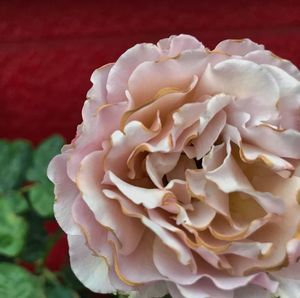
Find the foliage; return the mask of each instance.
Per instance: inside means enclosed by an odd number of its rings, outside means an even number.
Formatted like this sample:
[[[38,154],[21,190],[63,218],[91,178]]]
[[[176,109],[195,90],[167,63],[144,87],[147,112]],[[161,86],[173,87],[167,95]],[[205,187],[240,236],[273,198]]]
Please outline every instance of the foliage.
[[[14,141],[0,140],[0,261],[0,297],[15,298],[64,298],[95,297],[95,295],[88,291],[75,277],[68,264],[61,264],[60,271],[52,272],[47,267],[47,257],[56,243],[63,235],[62,231],[58,229],[52,233],[48,233],[45,227],[47,222],[54,222],[53,207],[54,200],[53,187],[46,174],[48,164],[52,157],[59,153],[65,141],[60,136],[54,135],[34,148],[31,143],[25,140],[18,140]]]

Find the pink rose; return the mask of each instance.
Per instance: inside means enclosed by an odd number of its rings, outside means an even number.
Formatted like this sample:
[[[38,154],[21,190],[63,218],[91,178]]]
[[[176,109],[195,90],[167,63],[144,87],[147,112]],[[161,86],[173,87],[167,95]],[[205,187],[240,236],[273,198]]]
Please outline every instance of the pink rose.
[[[116,63],[103,66],[94,72],[91,79],[93,84],[83,108],[83,122],[78,127],[76,137],[71,144],[63,147],[62,153],[53,159],[48,170],[49,177],[55,185],[56,202],[54,207],[57,220],[68,236],[72,269],[80,280],[93,291],[103,293],[129,293],[133,297],[163,297],[168,291],[173,297],[204,298],[270,297],[273,292],[285,297],[299,297],[300,264],[296,262],[300,256],[300,193],[299,163],[300,157],[300,72],[291,62],[281,59],[250,40],[226,40],[218,44],[214,50],[206,49],[194,36],[180,35],[161,40],[156,44],[138,44],[123,54]]]

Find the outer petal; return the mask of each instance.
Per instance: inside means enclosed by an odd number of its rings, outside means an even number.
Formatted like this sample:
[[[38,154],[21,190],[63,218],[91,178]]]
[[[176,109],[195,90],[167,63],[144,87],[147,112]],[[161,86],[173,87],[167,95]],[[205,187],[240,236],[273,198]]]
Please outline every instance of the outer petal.
[[[83,159],[80,171],[77,178],[77,184],[81,192],[83,198],[95,216],[96,220],[109,230],[114,233],[121,243],[122,247],[122,253],[127,254],[131,253],[137,246],[142,236],[144,230],[137,219],[129,217],[123,214],[119,205],[115,200],[110,200],[103,194],[100,183],[103,176],[103,165],[101,165],[104,153],[103,152],[95,151]],[[128,239],[128,235],[130,235],[130,240]]]
[[[185,89],[190,83],[195,75],[200,77],[206,67],[207,61],[207,54],[200,50],[193,51],[188,51],[179,56],[177,59],[170,59],[156,63],[154,62],[144,62],[137,67],[129,78],[128,89],[133,99],[131,104],[131,108],[138,108],[153,100],[158,91],[164,88],[173,88],[181,90]]]
[[[272,298],[275,296],[272,294],[267,290],[257,286],[253,285],[247,285],[247,286],[236,289],[234,293],[234,298]]]
[[[281,298],[289,298],[293,297],[297,298],[299,297],[300,289],[300,264],[298,261],[298,263],[291,265],[286,268],[284,268],[277,272],[272,273],[272,274],[279,282],[279,286],[278,290],[276,294]]]
[[[230,39],[222,41],[217,45],[213,51],[219,52],[224,52],[230,55],[244,56],[249,53],[254,52],[252,51],[263,50],[264,46],[256,43],[247,38],[245,39]]]
[[[93,72],[91,77],[91,81],[93,84],[92,88],[88,91],[87,96],[88,99],[91,99],[96,101],[98,105],[106,103],[107,91],[106,87],[107,79],[108,76],[113,64],[108,64],[104,66],[97,69]]]
[[[159,59],[160,55],[159,49],[153,44],[145,43],[136,45],[125,52],[117,61],[112,68],[109,74],[107,82],[107,103],[115,103],[126,100],[125,91],[127,88],[128,80],[131,74],[137,66],[146,61],[155,61]]]
[[[274,78],[261,66],[249,61],[234,59],[229,59],[215,65],[214,68],[209,64],[199,82],[198,89],[201,94],[212,94],[221,93],[230,94],[237,97],[238,99],[249,98],[253,101],[257,101],[262,106],[268,106],[274,109],[279,97],[279,88]]]
[[[258,51],[253,51],[245,55],[245,59],[252,61],[258,64],[264,64],[273,65],[278,67],[282,69],[291,75],[295,78],[299,80],[300,78],[300,72],[298,68],[291,62],[289,60],[283,59],[275,55],[270,51],[264,50],[256,50]]]
[[[55,184],[54,191],[56,199],[54,206],[55,217],[58,222],[62,228],[65,232],[71,235],[80,235],[81,233],[79,228],[74,221],[71,211],[76,198],[80,195],[76,186],[70,179],[67,174],[66,164],[67,156],[66,154],[60,154],[53,158],[48,167],[48,172],[47,172],[49,179]]]
[[[118,127],[118,121],[120,118],[126,107],[126,103],[121,103],[114,105],[104,105],[99,108],[97,108],[92,100],[87,100],[83,108],[83,117],[82,130],[75,140],[69,152],[70,153],[67,166],[68,176],[75,182],[77,173],[82,159],[91,152],[102,149],[102,143],[109,138],[109,137]],[[110,120],[114,118],[114,122]]]
[[[150,231],[145,232],[139,244],[133,252],[129,255],[124,256],[117,253],[115,261],[115,268],[118,270],[115,270],[122,279],[132,281],[137,284],[142,283],[146,283],[146,284],[151,282],[165,279],[158,271],[153,262],[153,244],[154,236]],[[139,270],[136,268],[141,268],[143,273]]]
[[[177,286],[182,295],[186,298],[233,298],[233,291],[227,290],[221,290],[216,287],[212,282],[206,279],[203,279],[192,285],[187,286],[183,286],[179,285]],[[245,298],[242,295],[241,298]]]
[[[175,57],[181,53],[187,50],[191,50],[198,49],[205,51],[205,49],[202,43],[200,42],[194,37],[190,35],[182,34],[178,35],[173,35],[168,38],[162,39],[158,42],[158,46],[161,50],[163,54],[164,55],[168,57]]]
[[[92,253],[86,245],[84,237],[80,236],[74,236],[68,235],[69,250],[70,256],[71,267],[73,271],[81,282],[92,291],[100,293],[111,293],[116,291],[111,284],[108,275],[108,267],[104,259],[101,257],[93,255]]]

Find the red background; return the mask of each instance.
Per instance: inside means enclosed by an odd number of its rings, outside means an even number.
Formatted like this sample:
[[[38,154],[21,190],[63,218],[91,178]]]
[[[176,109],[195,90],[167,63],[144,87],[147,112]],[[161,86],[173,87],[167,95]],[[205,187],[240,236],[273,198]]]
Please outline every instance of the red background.
[[[174,1],[141,1],[88,1],[0,1],[0,137],[11,138],[22,137],[37,142],[53,133],[60,133],[70,140],[74,135],[76,126],[81,120],[81,108],[87,91],[91,85],[89,79],[93,70],[102,65],[116,60],[119,55],[129,47],[139,42],[155,42],[172,34],[191,33],[211,48],[219,41],[226,38],[240,38],[247,37],[264,44],[278,55],[291,60],[300,67],[300,1],[269,1],[265,0],[231,1],[190,1],[186,0]]]

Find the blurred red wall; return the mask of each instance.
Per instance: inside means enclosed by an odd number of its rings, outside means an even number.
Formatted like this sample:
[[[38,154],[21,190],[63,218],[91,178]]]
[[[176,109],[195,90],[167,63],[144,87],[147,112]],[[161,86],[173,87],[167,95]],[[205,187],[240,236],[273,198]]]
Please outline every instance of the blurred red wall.
[[[278,55],[293,61],[296,65],[300,66],[300,1],[253,0],[243,1],[220,1],[216,0],[206,1],[170,1],[166,0],[138,1],[73,1],[0,1],[0,138],[27,138],[37,142],[53,133],[60,133],[70,140],[74,135],[76,126],[81,120],[81,109],[85,95],[90,86],[89,78],[94,69],[104,64],[116,60],[119,55],[129,47],[139,42],[155,42],[159,39],[173,34],[184,33],[193,34],[207,46],[212,47],[219,41],[226,38],[239,38],[248,37],[266,46]]]

